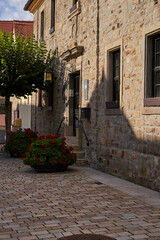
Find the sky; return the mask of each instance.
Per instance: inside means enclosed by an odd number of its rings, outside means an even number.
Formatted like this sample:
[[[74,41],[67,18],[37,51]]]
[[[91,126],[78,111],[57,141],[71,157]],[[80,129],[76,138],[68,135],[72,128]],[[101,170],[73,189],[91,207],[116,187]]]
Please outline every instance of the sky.
[[[24,11],[23,9],[28,0],[0,0],[0,20],[33,20],[33,15],[28,11]]]

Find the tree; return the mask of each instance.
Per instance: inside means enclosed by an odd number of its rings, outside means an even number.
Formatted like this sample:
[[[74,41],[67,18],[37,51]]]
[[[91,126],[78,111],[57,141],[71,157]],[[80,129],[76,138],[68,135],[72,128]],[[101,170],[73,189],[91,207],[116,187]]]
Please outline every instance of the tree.
[[[44,81],[44,71],[47,66],[51,61],[50,53],[47,53],[47,51],[45,43],[42,40],[39,45],[37,41],[35,40],[34,36],[24,38],[22,35],[14,36],[11,32],[9,35],[1,30],[0,35],[0,96],[5,97],[5,111],[6,119],[5,117],[6,125],[6,133],[10,131],[11,125],[11,121],[10,96],[22,97],[21,96],[25,97],[40,89],[44,90],[46,88],[46,84]]]

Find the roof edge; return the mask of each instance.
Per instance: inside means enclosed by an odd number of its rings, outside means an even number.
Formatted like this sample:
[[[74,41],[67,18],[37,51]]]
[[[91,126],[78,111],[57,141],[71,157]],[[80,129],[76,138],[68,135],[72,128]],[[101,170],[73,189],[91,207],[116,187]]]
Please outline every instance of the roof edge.
[[[24,7],[24,10],[27,11],[29,7],[33,1],[34,0],[28,0]]]

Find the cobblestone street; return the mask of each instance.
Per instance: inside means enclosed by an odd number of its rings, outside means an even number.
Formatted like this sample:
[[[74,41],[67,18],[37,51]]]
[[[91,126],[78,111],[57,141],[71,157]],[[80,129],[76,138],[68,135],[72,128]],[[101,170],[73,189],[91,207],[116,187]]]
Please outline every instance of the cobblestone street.
[[[87,174],[87,168],[70,167],[67,172],[57,173],[51,173],[47,174],[37,173],[28,166],[24,166],[21,160],[11,158],[1,153],[0,156],[0,239],[17,239],[21,240],[48,239],[54,239],[75,234],[87,234],[91,233],[109,236],[119,240],[144,239],[160,240],[160,206],[157,200],[155,205],[146,202],[150,197],[144,194],[144,199],[140,199],[135,195],[130,193],[130,183],[126,183],[126,192],[117,189],[113,186],[110,186],[110,182],[104,174],[99,172],[99,176],[103,175],[102,178],[105,181],[98,181],[94,176],[94,170]],[[150,190],[146,190],[150,194],[155,193],[157,199],[160,194]],[[120,184],[126,181],[111,177]],[[137,191],[141,192],[142,187],[136,186]]]

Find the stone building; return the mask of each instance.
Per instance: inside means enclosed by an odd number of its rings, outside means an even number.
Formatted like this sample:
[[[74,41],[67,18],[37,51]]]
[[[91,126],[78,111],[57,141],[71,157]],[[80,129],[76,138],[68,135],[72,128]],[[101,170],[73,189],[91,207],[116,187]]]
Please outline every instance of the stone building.
[[[57,56],[59,64],[53,74],[53,82],[50,89],[50,93],[39,92],[32,101],[32,128],[37,130],[41,133],[56,133],[62,117],[66,116],[61,129],[61,133],[66,136],[72,136],[72,139],[79,139],[79,143],[85,152],[85,156],[90,166],[103,171],[148,187],[160,191],[160,75],[160,1],[152,0],[120,0],[114,1],[100,0],[28,0],[24,9],[34,14],[34,32],[38,41],[45,40],[48,49],[57,49]],[[85,136],[81,136],[81,132],[75,116],[82,120],[83,126],[89,141],[89,146],[87,146]]]

